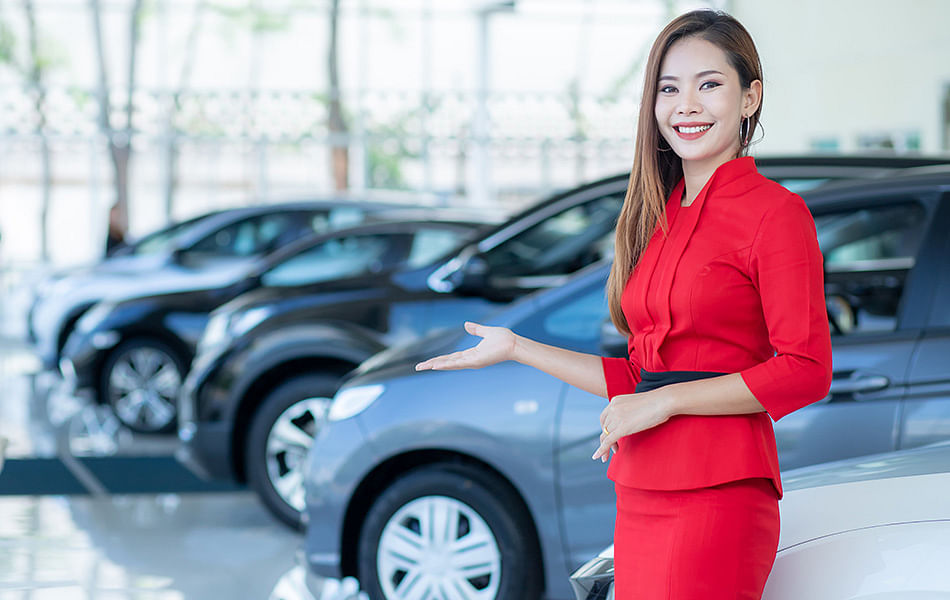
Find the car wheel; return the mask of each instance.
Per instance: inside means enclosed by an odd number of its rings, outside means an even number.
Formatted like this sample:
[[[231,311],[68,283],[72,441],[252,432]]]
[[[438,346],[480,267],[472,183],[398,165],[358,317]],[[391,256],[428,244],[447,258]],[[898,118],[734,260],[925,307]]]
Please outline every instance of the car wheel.
[[[183,358],[165,343],[152,339],[133,339],[122,344],[111,353],[103,366],[102,377],[102,397],[112,407],[121,423],[133,431],[148,433],[165,432],[171,431],[174,427],[177,410],[177,397],[182,384],[185,368]]]
[[[247,440],[245,462],[248,483],[269,510],[283,522],[296,529],[302,528],[301,517],[304,508],[303,471],[307,453],[318,430],[325,422],[327,409],[341,379],[334,375],[305,375],[293,378],[275,389],[265,398],[252,419]]]
[[[522,503],[506,485],[480,469],[463,465],[435,465],[413,470],[381,493],[368,512],[359,537],[358,558],[359,581],[370,597],[388,600],[408,598],[463,598],[475,600],[531,600],[539,597],[541,586],[542,570],[531,527],[518,506]]]

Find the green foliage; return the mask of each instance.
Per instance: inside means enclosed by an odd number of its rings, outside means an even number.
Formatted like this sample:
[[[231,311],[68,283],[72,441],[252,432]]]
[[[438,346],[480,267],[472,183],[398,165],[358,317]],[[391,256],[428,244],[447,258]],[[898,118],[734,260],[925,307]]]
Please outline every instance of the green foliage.
[[[397,116],[389,123],[376,126],[369,131],[369,138],[367,146],[367,161],[368,183],[371,187],[386,189],[407,189],[408,187],[402,172],[403,162],[408,159],[418,159],[422,155],[414,146],[413,140],[419,135],[410,131],[413,121],[419,119],[423,111],[435,110],[435,106],[424,106]]]
[[[0,21],[0,64],[8,64],[13,65],[15,62],[15,54],[14,50],[16,45],[16,39],[11,29],[4,23]]]
[[[236,25],[258,33],[270,33],[284,31],[289,28],[294,10],[290,9],[282,11],[274,11],[250,5],[239,7],[226,6],[213,3],[209,5],[209,9]]]

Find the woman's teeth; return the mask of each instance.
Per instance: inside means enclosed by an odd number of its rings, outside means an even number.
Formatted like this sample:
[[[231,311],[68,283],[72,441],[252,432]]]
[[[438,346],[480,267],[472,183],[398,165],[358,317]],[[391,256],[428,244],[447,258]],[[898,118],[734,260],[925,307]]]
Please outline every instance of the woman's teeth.
[[[707,125],[684,127],[676,127],[675,129],[680,132],[688,134],[695,133],[699,133],[708,130],[713,125],[709,124],[711,125]]]

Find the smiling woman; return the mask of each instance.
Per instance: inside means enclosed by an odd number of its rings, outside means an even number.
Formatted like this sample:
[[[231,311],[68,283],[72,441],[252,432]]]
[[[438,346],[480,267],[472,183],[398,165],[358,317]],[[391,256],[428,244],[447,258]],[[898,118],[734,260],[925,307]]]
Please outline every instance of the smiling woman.
[[[613,324],[628,337],[628,358],[602,358],[531,341],[505,328],[466,323],[466,331],[483,339],[476,347],[421,362],[417,370],[479,368],[510,360],[533,366],[572,385],[611,400],[600,416],[600,445],[591,458],[606,461],[614,453],[607,475],[615,483],[617,512],[614,534],[616,597],[626,600],[755,600],[760,598],[776,554],[779,531],[778,499],[783,495],[772,421],[826,396],[831,378],[831,346],[823,287],[822,258],[812,217],[801,198],[758,173],[754,160],[744,155],[761,115],[762,69],[752,38],[739,22],[725,13],[701,10],[677,17],[658,35],[647,64],[634,164],[616,231],[616,251],[607,290]]]

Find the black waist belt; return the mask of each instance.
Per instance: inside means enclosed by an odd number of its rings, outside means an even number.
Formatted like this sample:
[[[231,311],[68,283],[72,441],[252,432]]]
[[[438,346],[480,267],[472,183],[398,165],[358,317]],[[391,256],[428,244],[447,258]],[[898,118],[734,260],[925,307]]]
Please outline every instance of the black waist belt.
[[[642,368],[640,371],[641,380],[636,386],[635,393],[650,391],[667,385],[710,378],[725,375],[728,373],[701,371],[674,371],[652,372]]]

